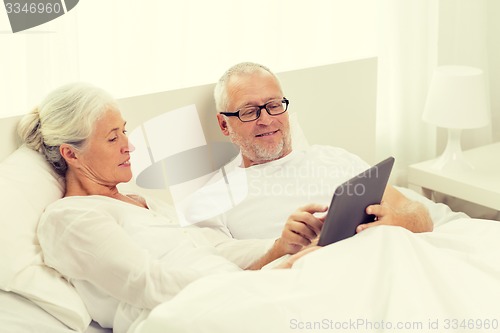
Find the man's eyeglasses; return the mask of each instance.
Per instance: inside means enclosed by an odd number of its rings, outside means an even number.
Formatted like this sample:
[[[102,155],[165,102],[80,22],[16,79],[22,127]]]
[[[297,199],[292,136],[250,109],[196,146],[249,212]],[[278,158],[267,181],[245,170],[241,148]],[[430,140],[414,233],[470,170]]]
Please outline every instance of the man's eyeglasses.
[[[268,114],[272,116],[279,115],[286,112],[290,101],[284,98],[280,100],[274,100],[270,101],[263,105],[259,106],[247,106],[240,109],[235,112],[220,112],[220,114],[227,116],[236,116],[243,122],[248,122],[257,120],[260,117],[262,109],[265,109]]]

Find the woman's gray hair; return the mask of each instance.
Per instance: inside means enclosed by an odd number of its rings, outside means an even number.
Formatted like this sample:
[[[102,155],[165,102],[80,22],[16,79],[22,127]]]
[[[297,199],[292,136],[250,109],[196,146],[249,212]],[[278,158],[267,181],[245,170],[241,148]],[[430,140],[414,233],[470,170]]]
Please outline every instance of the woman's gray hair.
[[[243,74],[252,74],[257,72],[264,71],[270,73],[276,80],[281,87],[280,81],[276,75],[267,67],[263,65],[251,62],[243,62],[233,66],[226,71],[219,80],[216,85],[214,89],[214,96],[216,107],[217,112],[223,112],[228,111],[227,107],[229,100],[228,92],[227,90],[229,81],[233,76],[237,76]]]
[[[96,121],[110,108],[117,108],[116,101],[104,90],[86,83],[72,83],[60,87],[50,93],[33,111],[22,118],[17,128],[18,134],[26,146],[43,154],[58,174],[64,176],[68,167],[58,148],[63,144],[68,144],[78,149],[82,148],[93,131]]]

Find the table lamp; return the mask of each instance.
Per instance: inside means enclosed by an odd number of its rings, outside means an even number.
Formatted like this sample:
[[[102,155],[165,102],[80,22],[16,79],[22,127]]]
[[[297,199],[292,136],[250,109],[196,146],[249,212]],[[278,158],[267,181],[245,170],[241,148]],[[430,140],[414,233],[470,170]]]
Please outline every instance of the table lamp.
[[[440,170],[449,169],[472,170],[474,166],[464,158],[461,148],[461,131],[465,129],[480,128],[488,125],[490,121],[490,114],[483,71],[477,68],[464,66],[440,66],[435,69],[428,94],[423,115],[423,121],[448,129],[448,139],[446,147],[441,156],[437,158],[433,167]]]

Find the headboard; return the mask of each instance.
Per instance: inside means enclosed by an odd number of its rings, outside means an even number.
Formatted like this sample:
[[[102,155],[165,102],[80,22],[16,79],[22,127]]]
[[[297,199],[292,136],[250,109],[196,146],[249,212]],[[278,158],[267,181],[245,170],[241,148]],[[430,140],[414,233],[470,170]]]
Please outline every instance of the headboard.
[[[286,97],[291,101],[289,111],[294,113],[305,136],[310,144],[328,144],[342,147],[360,156],[371,164],[375,162],[375,127],[377,62],[376,57],[278,73]],[[158,115],[190,105],[195,105],[202,128],[207,141],[228,141],[219,131],[215,116],[215,108],[212,95],[214,83],[188,88],[119,99],[118,101],[130,132],[148,120]],[[0,147],[0,162],[20,145],[14,129],[20,117],[0,118],[0,135],[2,143]],[[177,144],[174,142],[165,142],[165,144]]]
[[[285,95],[290,101],[290,112],[295,113],[301,128],[310,144],[326,144],[342,147],[360,156],[370,164],[375,163],[375,126],[376,102],[377,58],[370,58],[278,73]],[[220,141],[228,140],[220,133],[215,116],[215,107],[213,96],[214,83],[200,86],[120,99],[119,102],[130,131],[146,120],[162,113],[192,104],[196,106],[207,141],[215,140]]]

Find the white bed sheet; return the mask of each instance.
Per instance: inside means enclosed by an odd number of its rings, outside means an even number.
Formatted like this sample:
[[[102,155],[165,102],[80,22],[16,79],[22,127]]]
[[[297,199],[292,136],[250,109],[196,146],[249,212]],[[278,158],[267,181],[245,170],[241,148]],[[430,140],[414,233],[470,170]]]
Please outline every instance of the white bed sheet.
[[[0,290],[0,332],[30,333],[75,333],[75,331],[69,328],[54,317],[29,300],[15,293]],[[112,330],[103,328],[93,321],[84,333],[111,333]]]
[[[382,226],[366,230],[354,237],[324,248],[302,258],[293,269],[235,273],[204,278],[188,286],[172,300],[155,308],[144,322],[136,329],[134,333],[179,332],[274,332],[353,331],[360,332],[430,332],[500,332],[500,222],[464,218],[444,224],[431,233],[413,234],[399,227]]]

